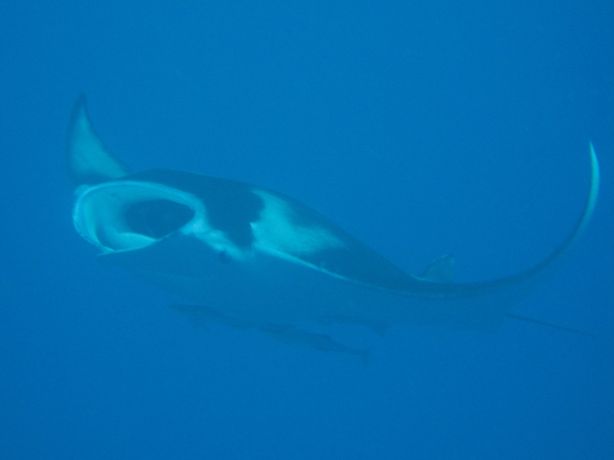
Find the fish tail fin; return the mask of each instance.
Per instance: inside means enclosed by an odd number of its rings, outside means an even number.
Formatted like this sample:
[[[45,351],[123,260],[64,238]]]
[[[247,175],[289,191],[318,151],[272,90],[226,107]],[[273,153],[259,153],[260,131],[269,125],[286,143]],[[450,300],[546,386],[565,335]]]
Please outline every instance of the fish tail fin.
[[[590,337],[594,337],[594,335],[589,332],[574,328],[560,325],[556,324],[546,321],[529,317],[527,316],[517,314],[507,313],[506,317],[514,320],[541,326],[544,326],[553,329],[566,332]]]

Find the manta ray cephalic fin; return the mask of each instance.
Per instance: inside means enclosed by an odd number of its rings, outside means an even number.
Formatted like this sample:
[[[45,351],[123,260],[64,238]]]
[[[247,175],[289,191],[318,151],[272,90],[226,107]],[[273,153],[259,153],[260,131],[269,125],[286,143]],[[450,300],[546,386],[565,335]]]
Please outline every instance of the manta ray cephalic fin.
[[[108,151],[92,127],[87,110],[85,96],[80,96],[74,105],[68,131],[68,165],[71,176],[76,185],[94,184],[108,180],[120,178],[127,174],[127,168]]]

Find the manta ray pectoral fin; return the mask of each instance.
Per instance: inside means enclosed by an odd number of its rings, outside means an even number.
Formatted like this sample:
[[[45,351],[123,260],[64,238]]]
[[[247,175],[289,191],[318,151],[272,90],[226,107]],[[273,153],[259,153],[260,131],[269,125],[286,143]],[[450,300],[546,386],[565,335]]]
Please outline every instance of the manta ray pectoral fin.
[[[74,106],[68,130],[68,165],[72,178],[76,185],[86,184],[90,185],[105,181],[122,177],[127,174],[127,170],[105,147],[93,129],[88,115],[84,96],[80,96]]]

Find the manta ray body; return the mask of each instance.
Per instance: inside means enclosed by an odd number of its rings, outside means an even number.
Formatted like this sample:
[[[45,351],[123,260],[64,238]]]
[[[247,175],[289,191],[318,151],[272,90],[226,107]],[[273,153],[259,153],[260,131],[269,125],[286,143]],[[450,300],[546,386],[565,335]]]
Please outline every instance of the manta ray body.
[[[78,234],[98,250],[101,259],[127,267],[182,295],[186,303],[175,307],[180,312],[199,315],[238,327],[257,328],[287,343],[302,343],[322,350],[347,352],[362,355],[362,351],[347,347],[322,334],[308,330],[310,325],[331,322],[364,324],[379,332],[388,325],[406,322],[458,322],[468,324],[490,324],[511,315],[509,310],[514,300],[572,244],[587,226],[596,204],[599,185],[599,167],[593,146],[589,147],[591,180],[584,208],[569,236],[549,255],[528,269],[500,279],[471,283],[456,283],[450,279],[452,259],[446,256],[438,259],[419,275],[409,274],[307,206],[283,194],[242,182],[186,172],[163,170],[131,172],[109,152],[93,129],[82,97],[76,104],[70,121],[68,141],[68,165],[75,187],[73,223]]]

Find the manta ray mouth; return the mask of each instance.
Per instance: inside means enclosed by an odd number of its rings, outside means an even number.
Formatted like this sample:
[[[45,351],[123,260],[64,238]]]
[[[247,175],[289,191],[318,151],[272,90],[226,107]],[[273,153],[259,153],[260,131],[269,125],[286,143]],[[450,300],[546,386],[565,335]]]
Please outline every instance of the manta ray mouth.
[[[138,250],[151,245],[178,231],[190,232],[190,228],[203,220],[204,210],[201,202],[191,194],[166,186],[154,183],[126,180],[119,180],[83,187],[77,190],[77,197],[73,211],[73,224],[78,233],[87,241],[105,253]]]

